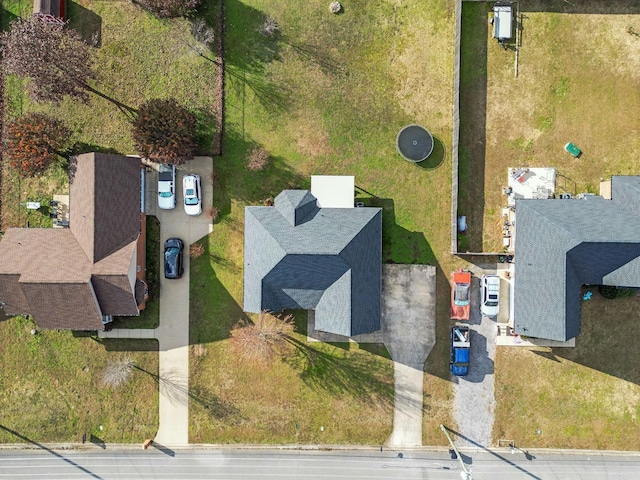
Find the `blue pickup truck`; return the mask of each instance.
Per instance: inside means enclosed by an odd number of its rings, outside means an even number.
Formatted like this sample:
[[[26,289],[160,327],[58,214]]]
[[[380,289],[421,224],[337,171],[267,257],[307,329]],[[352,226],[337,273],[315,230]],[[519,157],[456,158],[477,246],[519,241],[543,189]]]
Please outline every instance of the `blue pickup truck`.
[[[463,326],[454,326],[451,330],[451,345],[450,368],[452,374],[456,376],[467,376],[469,371],[470,349],[470,332],[469,327]]]

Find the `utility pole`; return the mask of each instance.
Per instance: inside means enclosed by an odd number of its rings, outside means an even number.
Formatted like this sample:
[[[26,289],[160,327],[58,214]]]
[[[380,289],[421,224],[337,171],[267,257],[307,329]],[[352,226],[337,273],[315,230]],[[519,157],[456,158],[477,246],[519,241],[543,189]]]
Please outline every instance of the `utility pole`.
[[[460,462],[462,469],[461,476],[462,480],[472,480],[471,471],[467,469],[457,448],[453,442],[446,428],[441,423],[440,427],[447,438],[455,453],[457,457]]]

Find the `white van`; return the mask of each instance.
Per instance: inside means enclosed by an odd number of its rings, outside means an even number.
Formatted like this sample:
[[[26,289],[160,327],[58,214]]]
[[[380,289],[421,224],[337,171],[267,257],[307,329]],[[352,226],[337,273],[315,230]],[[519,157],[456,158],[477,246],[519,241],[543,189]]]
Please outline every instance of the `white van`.
[[[499,42],[503,42],[512,38],[513,34],[513,12],[511,3],[496,3],[493,7],[493,37],[497,39]]]

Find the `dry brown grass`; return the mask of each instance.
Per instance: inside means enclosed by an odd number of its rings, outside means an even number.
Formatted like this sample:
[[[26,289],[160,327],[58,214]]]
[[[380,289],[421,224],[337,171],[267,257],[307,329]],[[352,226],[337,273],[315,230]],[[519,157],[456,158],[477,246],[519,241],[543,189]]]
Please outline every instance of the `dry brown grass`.
[[[474,68],[486,68],[486,89],[479,88],[482,82],[472,82],[463,89],[463,100],[472,104],[486,95],[486,108],[463,109],[461,144],[468,154],[467,190],[472,192],[463,206],[474,220],[469,227],[482,224],[484,232],[472,231],[474,248],[484,251],[499,251],[501,247],[501,229],[493,227],[505,200],[501,187],[507,183],[507,167],[555,167],[558,174],[571,179],[565,183],[563,178],[556,187],[560,191],[567,190],[571,193],[598,192],[600,178],[616,174],[637,174],[640,168],[640,140],[635,133],[640,129],[640,116],[635,114],[640,108],[640,97],[637,93],[637,81],[640,76],[640,40],[627,32],[629,25],[637,25],[640,11],[627,7],[628,13],[598,15],[527,11],[527,5],[523,3],[524,15],[521,46],[519,52],[518,77],[514,76],[515,52],[503,50],[491,37],[491,30],[487,29],[486,64]],[[464,6],[477,12],[463,28],[479,29],[478,25],[485,21],[487,7],[469,3]],[[571,141],[585,152],[579,160],[562,151],[564,144]]]
[[[70,331],[39,331],[34,335],[30,333],[35,324],[19,316],[0,322],[0,346],[3,362],[0,372],[0,384],[11,386],[0,390],[0,408],[3,417],[2,425],[35,442],[80,442],[83,433],[91,433],[108,443],[138,443],[153,436],[157,430],[158,402],[158,384],[148,373],[158,375],[157,342],[142,340],[105,340],[103,344],[92,339],[74,337]],[[133,368],[127,381],[116,388],[106,387],[103,382],[105,372],[113,363],[122,365],[123,360],[131,361],[146,372]],[[0,443],[22,442],[19,438],[0,428]],[[101,431],[97,428],[100,424],[105,428]],[[123,355],[123,349],[132,350]]]
[[[206,346],[202,344],[194,344],[196,345],[192,345],[191,350],[192,354],[197,358],[200,358],[206,355],[207,351]]]
[[[195,243],[190,246],[190,258],[197,258],[203,255],[205,251],[205,248],[203,244],[199,243]]]
[[[246,168],[251,171],[259,171],[264,169],[269,164],[270,160],[270,155],[263,147],[257,147],[252,149],[247,156],[246,163]]]
[[[589,301],[582,304],[582,333],[577,337],[576,348],[498,348],[496,356],[496,421],[494,427],[494,441],[501,438],[515,440],[519,446],[591,449],[638,450],[640,445],[640,372],[637,367],[637,347],[627,334],[636,330],[640,317],[639,313],[640,301],[637,297],[606,300],[597,294]]]

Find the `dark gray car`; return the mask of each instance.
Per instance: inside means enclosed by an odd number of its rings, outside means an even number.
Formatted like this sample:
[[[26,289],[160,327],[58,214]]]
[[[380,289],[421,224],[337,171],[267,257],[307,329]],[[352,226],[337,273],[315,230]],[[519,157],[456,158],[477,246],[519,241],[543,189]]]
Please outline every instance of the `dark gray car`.
[[[182,240],[178,238],[170,238],[165,241],[164,256],[164,270],[165,278],[170,279],[177,279],[181,278],[184,272],[183,261],[183,253],[184,245]]]

